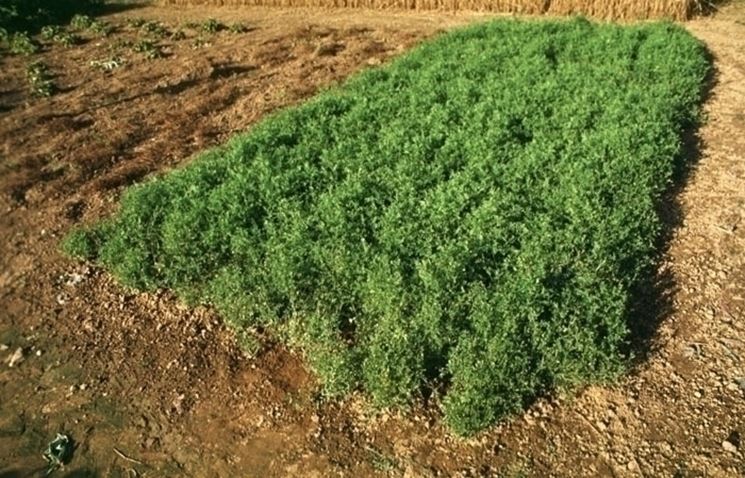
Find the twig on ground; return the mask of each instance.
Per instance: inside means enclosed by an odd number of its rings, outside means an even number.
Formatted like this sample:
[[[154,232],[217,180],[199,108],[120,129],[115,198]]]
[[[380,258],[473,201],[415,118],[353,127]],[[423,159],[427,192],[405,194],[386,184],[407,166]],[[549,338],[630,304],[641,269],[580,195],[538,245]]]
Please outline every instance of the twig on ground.
[[[137,464],[143,465],[144,464],[140,461],[129,457],[120,451],[115,447],[113,447],[113,450],[117,455],[126,460]]]

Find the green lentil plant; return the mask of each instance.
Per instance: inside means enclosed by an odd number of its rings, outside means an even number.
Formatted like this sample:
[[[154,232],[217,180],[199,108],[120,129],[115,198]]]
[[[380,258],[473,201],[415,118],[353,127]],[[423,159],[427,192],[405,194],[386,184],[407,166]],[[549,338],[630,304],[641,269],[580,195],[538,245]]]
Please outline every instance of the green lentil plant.
[[[53,95],[56,89],[47,65],[40,61],[36,61],[28,65],[26,72],[30,91],[33,96],[40,97],[49,97]]]
[[[169,35],[169,31],[162,23],[154,21],[148,21],[143,24],[140,29],[144,34],[159,38],[164,38]]]
[[[67,47],[71,47],[82,43],[82,39],[78,36],[74,34],[67,32],[62,32],[54,36],[53,41],[58,44]]]
[[[628,366],[634,292],[653,275],[662,225],[657,207],[683,162],[681,132],[696,125],[709,62],[704,46],[681,27],[666,22],[632,25],[596,24],[579,18],[567,21],[527,21],[503,19],[442,34],[380,68],[370,68],[301,105],[273,114],[222,146],[207,151],[186,166],[126,190],[118,214],[71,236],[81,256],[105,265],[123,284],[145,290],[168,288],[191,300],[213,305],[235,330],[265,330],[302,352],[330,397],[361,389],[374,405],[404,407],[437,386],[445,421],[457,434],[471,434],[523,408],[538,395],[614,379]]]
[[[83,14],[75,14],[71,19],[69,24],[71,28],[81,31],[90,28],[94,21],[90,16]]]
[[[150,59],[154,59],[161,58],[164,56],[161,49],[153,42],[147,39],[143,39],[138,41],[133,44],[132,49],[135,52],[142,54],[145,58]]]
[[[48,25],[43,27],[40,31],[40,36],[41,34],[42,39],[49,41],[54,39],[58,35],[63,32],[62,28],[57,25]]]
[[[108,37],[115,30],[114,26],[107,22],[97,20],[93,20],[89,25],[88,30],[100,36],[104,37]]]
[[[215,19],[211,18],[204,21],[198,27],[201,32],[208,34],[213,34],[225,29],[225,25]]]
[[[39,51],[39,47],[26,32],[16,32],[11,35],[9,41],[9,49],[12,54],[21,55],[31,55]]]

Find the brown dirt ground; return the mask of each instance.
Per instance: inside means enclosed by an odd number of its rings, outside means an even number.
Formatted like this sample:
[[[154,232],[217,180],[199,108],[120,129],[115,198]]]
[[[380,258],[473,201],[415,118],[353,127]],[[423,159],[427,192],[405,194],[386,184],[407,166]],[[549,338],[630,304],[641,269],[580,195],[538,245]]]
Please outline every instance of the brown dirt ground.
[[[660,270],[661,304],[639,314],[657,324],[647,355],[621,383],[541,400],[525,413],[467,441],[447,435],[436,412],[418,407],[404,413],[374,413],[359,396],[331,404],[318,399],[314,380],[298,356],[271,342],[255,359],[243,356],[217,316],[207,308],[186,308],[169,293],[145,294],[122,288],[101,270],[67,260],[57,250],[58,240],[73,226],[111,215],[123,188],[150,175],[183,164],[191,154],[221,142],[270,111],[301,100],[357,70],[377,64],[441,30],[481,19],[484,15],[350,10],[177,8],[142,7],[111,14],[106,19],[120,27],[109,39],[86,36],[86,44],[68,49],[48,46],[37,56],[49,64],[61,92],[49,99],[32,99],[25,89],[26,58],[0,57],[0,467],[0,477],[35,476],[44,465],[40,452],[58,430],[71,434],[78,447],[61,476],[605,476],[726,477],[745,476],[745,18],[745,5],[739,2],[711,18],[687,22],[686,27],[709,45],[717,70],[706,106],[708,122],[700,129],[694,167],[665,210],[672,228]],[[124,21],[133,17],[156,19],[172,26],[210,16],[226,22],[241,21],[253,29],[237,36],[223,31],[195,50],[193,31],[182,41],[160,41],[167,58],[148,61],[121,45],[137,35]],[[111,73],[92,69],[90,63],[116,54],[127,62]],[[26,359],[10,368],[5,361],[20,347]]]

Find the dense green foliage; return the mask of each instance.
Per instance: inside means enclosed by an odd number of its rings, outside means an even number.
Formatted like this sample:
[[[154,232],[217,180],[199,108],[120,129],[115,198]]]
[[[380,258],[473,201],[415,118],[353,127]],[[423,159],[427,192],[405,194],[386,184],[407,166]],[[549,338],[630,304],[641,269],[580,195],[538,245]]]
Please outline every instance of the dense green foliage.
[[[67,249],[104,264],[126,284],[143,289],[170,287],[189,298],[214,304],[235,328],[265,328],[302,349],[330,395],[361,387],[379,406],[400,405],[433,385],[445,391],[443,405],[447,421],[457,433],[471,433],[514,411],[543,391],[614,377],[623,369],[629,333],[628,314],[631,290],[651,270],[660,224],[655,208],[681,158],[681,130],[695,123],[708,63],[702,45],[682,29],[668,23],[625,27],[575,20],[564,22],[499,21],[448,33],[382,68],[370,70],[302,105],[270,117],[221,148],[206,152],[189,166],[127,190],[119,212],[112,220],[71,236]]]
[[[12,32],[38,29],[47,24],[65,22],[75,13],[88,10],[94,5],[102,3],[98,0],[0,0],[0,28]]]

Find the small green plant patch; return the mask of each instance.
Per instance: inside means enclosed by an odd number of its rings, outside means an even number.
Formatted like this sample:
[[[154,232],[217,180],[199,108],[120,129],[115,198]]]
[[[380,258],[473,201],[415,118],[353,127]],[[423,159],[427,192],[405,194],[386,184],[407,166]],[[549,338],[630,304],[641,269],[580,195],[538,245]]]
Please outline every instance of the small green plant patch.
[[[65,31],[61,26],[55,25],[49,25],[43,27],[40,31],[40,35],[43,40],[53,42],[66,47],[70,47],[81,43],[82,39],[78,36]]]
[[[104,21],[94,20],[89,24],[88,30],[97,35],[103,37],[107,37],[113,33],[115,29],[114,26],[109,23]]]
[[[88,15],[82,14],[75,14],[70,21],[69,26],[74,29],[79,30],[86,30],[92,26],[94,22],[94,19]]]
[[[168,30],[162,23],[154,21],[148,21],[141,25],[141,30],[144,34],[152,36],[158,38],[163,38],[168,37],[170,32]]]
[[[132,45],[132,50],[135,52],[140,53],[148,59],[154,59],[161,58],[164,56],[162,51],[159,46],[152,41],[147,39],[143,39],[138,41]]]
[[[56,88],[53,81],[52,76],[46,64],[40,61],[36,61],[28,65],[27,70],[27,77],[31,94],[37,97],[51,97],[55,92]]]
[[[39,50],[39,45],[25,32],[18,32],[11,34],[8,41],[9,43],[9,49],[12,54],[17,55],[24,55],[28,56],[38,52]]]
[[[41,28],[40,32],[40,36],[45,40],[49,41],[53,39],[64,31],[61,26],[55,25],[48,25]]]
[[[577,20],[554,22],[497,21],[445,34],[381,68],[371,69],[297,107],[273,115],[222,147],[205,152],[188,166],[127,190],[119,212],[106,222],[72,233],[63,245],[69,253],[101,262],[125,284],[142,289],[172,288],[191,301],[213,304],[234,328],[264,330],[302,350],[330,396],[362,388],[377,406],[401,406],[436,386],[448,424],[459,434],[474,433],[550,390],[610,379],[622,372],[628,360],[629,312],[633,289],[652,271],[661,222],[655,208],[682,160],[681,131],[695,125],[709,64],[703,46],[682,28],[666,23],[620,26]]]
[[[199,24],[198,28],[204,33],[213,34],[225,29],[225,25],[215,19],[208,19]]]

